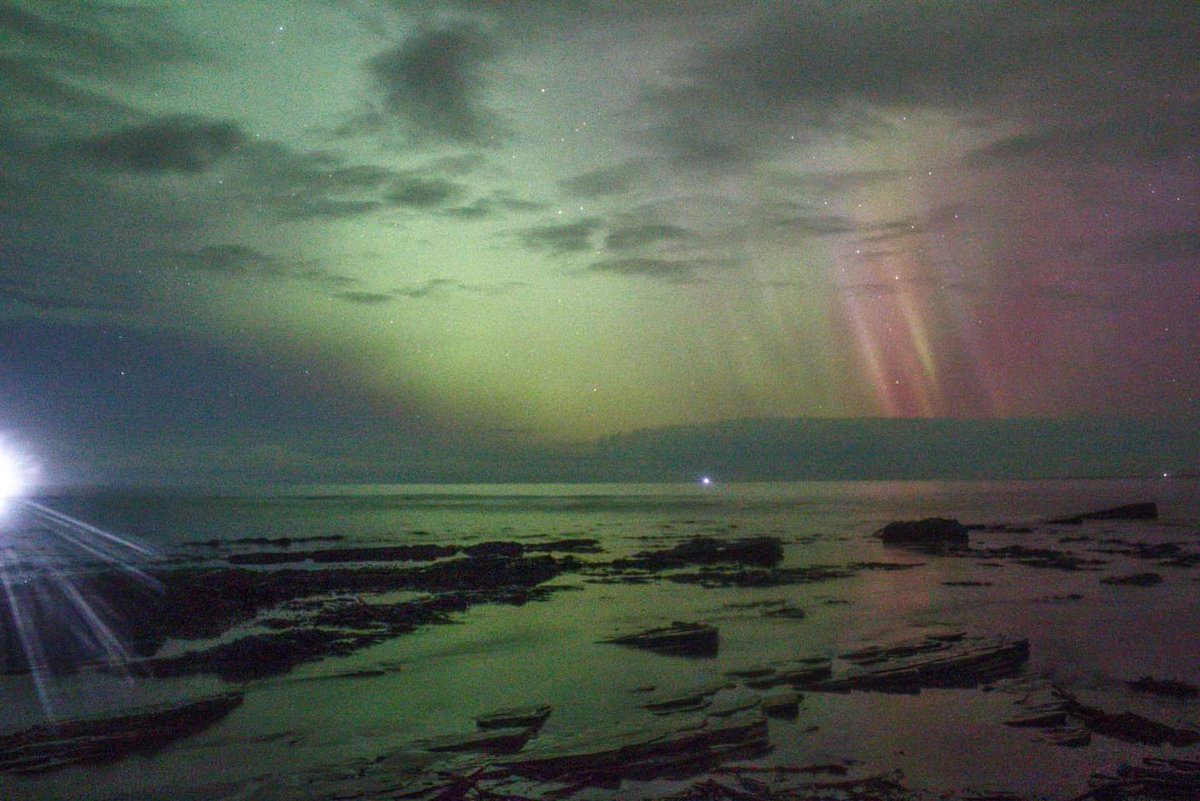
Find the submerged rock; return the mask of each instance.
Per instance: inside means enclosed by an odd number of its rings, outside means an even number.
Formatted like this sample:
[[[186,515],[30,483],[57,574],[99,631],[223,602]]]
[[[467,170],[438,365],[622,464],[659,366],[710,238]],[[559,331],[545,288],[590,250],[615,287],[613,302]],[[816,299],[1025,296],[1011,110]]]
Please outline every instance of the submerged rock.
[[[685,656],[708,657],[716,656],[719,646],[719,638],[718,629],[713,625],[701,623],[689,623],[677,621],[666,627],[654,628],[631,634],[619,636],[602,642],[641,648],[664,654]]]
[[[534,727],[515,726],[517,727],[489,728],[462,734],[448,735],[418,742],[416,746],[422,750],[433,752],[477,752],[499,754],[506,754],[518,752],[537,733]]]
[[[711,565],[728,563],[761,567],[773,567],[783,560],[783,549],[780,539],[773,537],[761,537],[732,540],[724,540],[708,537],[693,537],[669,549],[637,553],[631,558],[614,560],[612,567],[618,569],[634,568],[656,570],[693,565]]]
[[[924,548],[965,547],[969,542],[969,529],[957,520],[945,518],[927,518],[922,520],[893,522],[876,531],[876,535],[886,544]]]
[[[1147,572],[1118,576],[1112,576],[1101,579],[1101,583],[1110,585],[1139,586],[1145,587],[1154,586],[1160,584],[1163,580],[1162,576],[1156,573]]]
[[[782,718],[794,718],[798,716],[800,702],[802,698],[801,694],[791,689],[777,689],[763,696],[761,703],[762,710],[767,716]]]
[[[1059,570],[1069,572],[1098,570],[1100,566],[1108,564],[1107,560],[1081,557],[1069,552],[1047,548],[1028,547],[1020,545],[1011,545],[999,548],[973,549],[964,554],[972,557],[992,559],[1006,559],[1028,567]]]
[[[1094,798],[1103,801],[1122,801],[1126,799],[1162,799],[1171,801],[1200,798],[1200,761],[1178,758],[1144,757],[1141,765],[1122,765],[1115,776],[1094,775],[1093,789],[1082,798]]]
[[[1047,523],[1065,525],[1078,525],[1087,520],[1153,520],[1158,518],[1157,505],[1153,502],[1138,502],[1086,513],[1048,520]]]
[[[79,763],[116,760],[130,753],[152,753],[160,750],[174,740],[193,734],[222,719],[243,701],[242,692],[231,692],[185,703],[148,706],[114,717],[72,719],[35,727],[0,737],[0,771],[19,773],[43,772]]]
[[[550,716],[552,709],[550,705],[537,705],[533,706],[506,708],[492,711],[479,716],[475,719],[478,729],[494,729],[516,727],[539,729]]]
[[[1195,697],[1200,695],[1200,686],[1172,679],[1157,679],[1147,675],[1133,681],[1126,682],[1127,686],[1134,690],[1164,697],[1181,698]]]
[[[774,587],[813,583],[852,577],[859,571],[851,566],[814,565],[782,568],[705,567],[693,572],[681,572],[668,575],[668,580],[678,583],[699,585],[708,588],[741,587]]]

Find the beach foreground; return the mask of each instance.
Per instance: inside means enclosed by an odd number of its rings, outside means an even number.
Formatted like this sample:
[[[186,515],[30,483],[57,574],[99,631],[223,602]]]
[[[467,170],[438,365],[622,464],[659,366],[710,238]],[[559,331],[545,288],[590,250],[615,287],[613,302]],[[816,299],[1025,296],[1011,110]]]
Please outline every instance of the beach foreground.
[[[731,489],[595,488],[540,492],[392,492],[245,498],[76,501],[73,510],[157,543],[157,558],[136,565],[83,557],[70,566],[9,537],[2,608],[5,717],[0,733],[0,787],[4,798],[386,799],[521,798],[921,798],[1200,798],[1200,664],[1194,644],[1200,561],[1195,485],[1176,484],[802,485]],[[923,527],[884,529],[886,523],[930,519]]]

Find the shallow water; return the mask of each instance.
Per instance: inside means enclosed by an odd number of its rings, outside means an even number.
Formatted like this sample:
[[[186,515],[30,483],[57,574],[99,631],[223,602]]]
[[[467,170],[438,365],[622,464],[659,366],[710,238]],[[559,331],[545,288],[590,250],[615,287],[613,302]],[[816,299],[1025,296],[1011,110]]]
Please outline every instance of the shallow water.
[[[1195,636],[1200,570],[1156,566],[1143,560],[1090,552],[1106,538],[1200,545],[1200,490],[1194,481],[1099,482],[824,483],[699,486],[312,487],[232,496],[116,494],[48,499],[49,504],[149,545],[163,558],[205,563],[265,546],[229,542],[244,538],[344,537],[338,544],[460,543],[588,537],[598,539],[605,553],[582,557],[599,562],[702,534],[722,537],[775,536],[784,540],[786,566],[845,565],[857,562],[922,563],[909,570],[860,570],[847,578],[770,588],[707,588],[657,579],[645,584],[599,583],[571,573],[550,582],[565,589],[526,605],[480,605],[457,616],[455,625],[430,626],[351,655],[302,666],[286,676],[249,683],[245,703],[221,723],[159,752],[104,765],[70,768],[30,779],[0,775],[0,798],[149,798],[196,788],[197,797],[233,797],[257,778],[381,755],[416,738],[471,730],[473,715],[497,707],[547,702],[555,708],[536,743],[619,727],[652,725],[643,686],[664,693],[718,680],[728,670],[776,659],[835,655],[855,647],[946,628],[1030,638],[1031,658],[1021,678],[997,683],[996,691],[926,690],[917,695],[808,693],[797,721],[771,721],[772,752],[760,764],[850,763],[862,776],[902,768],[909,784],[935,791],[990,787],[1064,798],[1084,791],[1088,773],[1176,749],[1135,747],[1099,737],[1082,750],[1037,743],[1033,733],[1000,725],[1028,684],[1051,678],[1118,711],[1127,707],[1172,724],[1200,727],[1200,703],[1139,697],[1121,683],[1145,674],[1200,683],[1200,661]],[[972,547],[1051,547],[1110,560],[1096,572],[1063,572],[1003,562],[925,555],[884,547],[870,535],[887,521],[940,514],[971,522],[1028,522],[1140,500],[1157,500],[1161,519],[1153,522],[1089,522],[1080,527],[1038,526],[1032,534],[974,532]],[[56,715],[94,713],[153,700],[204,695],[224,686],[217,679],[127,680],[91,672],[52,680],[45,691]],[[671,657],[597,642],[607,636],[674,620],[704,620],[720,627],[721,651],[712,660]],[[46,718],[29,676],[0,676],[1,730],[14,730]],[[1105,576],[1149,571],[1163,575],[1164,583],[1150,588],[1100,584]],[[786,600],[807,612],[803,619],[770,619],[749,603]],[[365,678],[321,678],[352,669],[380,667],[389,672]],[[333,547],[317,541],[292,548]]]

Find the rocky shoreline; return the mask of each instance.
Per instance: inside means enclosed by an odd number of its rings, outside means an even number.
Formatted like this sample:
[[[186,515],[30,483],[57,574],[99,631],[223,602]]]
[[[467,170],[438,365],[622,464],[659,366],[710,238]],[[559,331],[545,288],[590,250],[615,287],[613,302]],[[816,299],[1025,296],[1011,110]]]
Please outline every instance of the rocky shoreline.
[[[777,537],[692,537],[665,547],[609,559],[595,539],[577,538],[531,542],[489,541],[466,547],[433,544],[380,547],[293,549],[291,541],[253,541],[268,550],[233,552],[224,567],[183,567],[155,572],[152,585],[118,573],[85,574],[77,585],[85,597],[109,613],[135,656],[119,668],[151,678],[208,674],[237,687],[224,694],[0,734],[0,773],[26,774],[156,752],[234,713],[252,682],[286,674],[302,664],[343,656],[431,625],[445,624],[475,606],[546,601],[566,587],[552,580],[569,575],[595,585],[671,582],[714,590],[797,586],[844,580],[867,572],[919,570],[932,558],[1073,572],[1106,571],[1141,559],[1184,570],[1200,563],[1200,553],[1191,542],[1149,544],[1086,533],[1059,537],[1060,546],[987,543],[990,534],[1011,537],[1094,521],[1121,520],[1119,508],[1026,526],[967,527],[949,518],[894,522],[877,533],[892,551],[886,561],[795,565],[787,562],[786,542]],[[647,719],[604,731],[547,739],[539,734],[555,710],[542,700],[478,715],[475,729],[412,741],[367,761],[313,769],[300,775],[262,778],[236,797],[271,801],[295,798],[518,799],[564,798],[585,790],[614,792],[633,781],[642,797],[670,799],[913,799],[929,797],[897,773],[856,777],[850,763],[807,765],[762,763],[777,747],[772,720],[795,726],[807,696],[852,693],[917,694],[930,688],[1014,695],[1013,712],[995,724],[1030,733],[1043,743],[1071,749],[1087,748],[1095,738],[1170,750],[1108,774],[1098,771],[1084,797],[1110,800],[1200,798],[1200,763],[1186,757],[1200,740],[1200,725],[1180,725],[1128,710],[1115,712],[1029,671],[1032,643],[1024,637],[950,629],[873,643],[836,654],[797,653],[792,659],[730,667],[717,682],[665,692],[652,690],[641,704]],[[669,659],[714,660],[725,651],[719,622],[692,620],[622,632],[601,641]],[[0,607],[5,672],[65,673],[113,669],[83,643],[52,641],[34,665],[16,643],[11,605]],[[1190,705],[1199,692],[1191,683],[1143,675],[1127,680],[1128,691]],[[741,604],[739,611],[783,621],[804,621],[806,611],[785,600]],[[1149,592],[1158,584],[1144,571],[1111,573],[1095,580],[1110,587]],[[1128,507],[1133,520],[1146,520],[1150,509],[1142,503]],[[966,795],[961,798],[1021,800],[1020,794]],[[968,591],[987,582],[942,582]],[[53,588],[36,584],[22,589],[32,597]]]

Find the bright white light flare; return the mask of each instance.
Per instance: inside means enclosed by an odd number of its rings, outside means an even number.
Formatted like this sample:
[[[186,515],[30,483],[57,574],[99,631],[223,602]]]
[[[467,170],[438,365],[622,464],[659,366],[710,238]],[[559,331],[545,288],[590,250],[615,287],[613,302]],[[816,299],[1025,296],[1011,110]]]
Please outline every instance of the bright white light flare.
[[[161,593],[161,584],[138,566],[154,560],[154,552],[140,543],[77,518],[25,496],[31,473],[12,451],[0,446],[0,666],[9,670],[29,670],[46,715],[54,719],[59,701],[48,679],[54,675],[100,664],[122,674],[131,657],[122,639],[123,624],[105,601],[105,587],[119,580],[129,592],[141,587]]]
[[[0,449],[0,513],[4,512],[8,507],[13,499],[19,497],[24,490],[24,483],[20,464],[17,459],[6,451]]]

